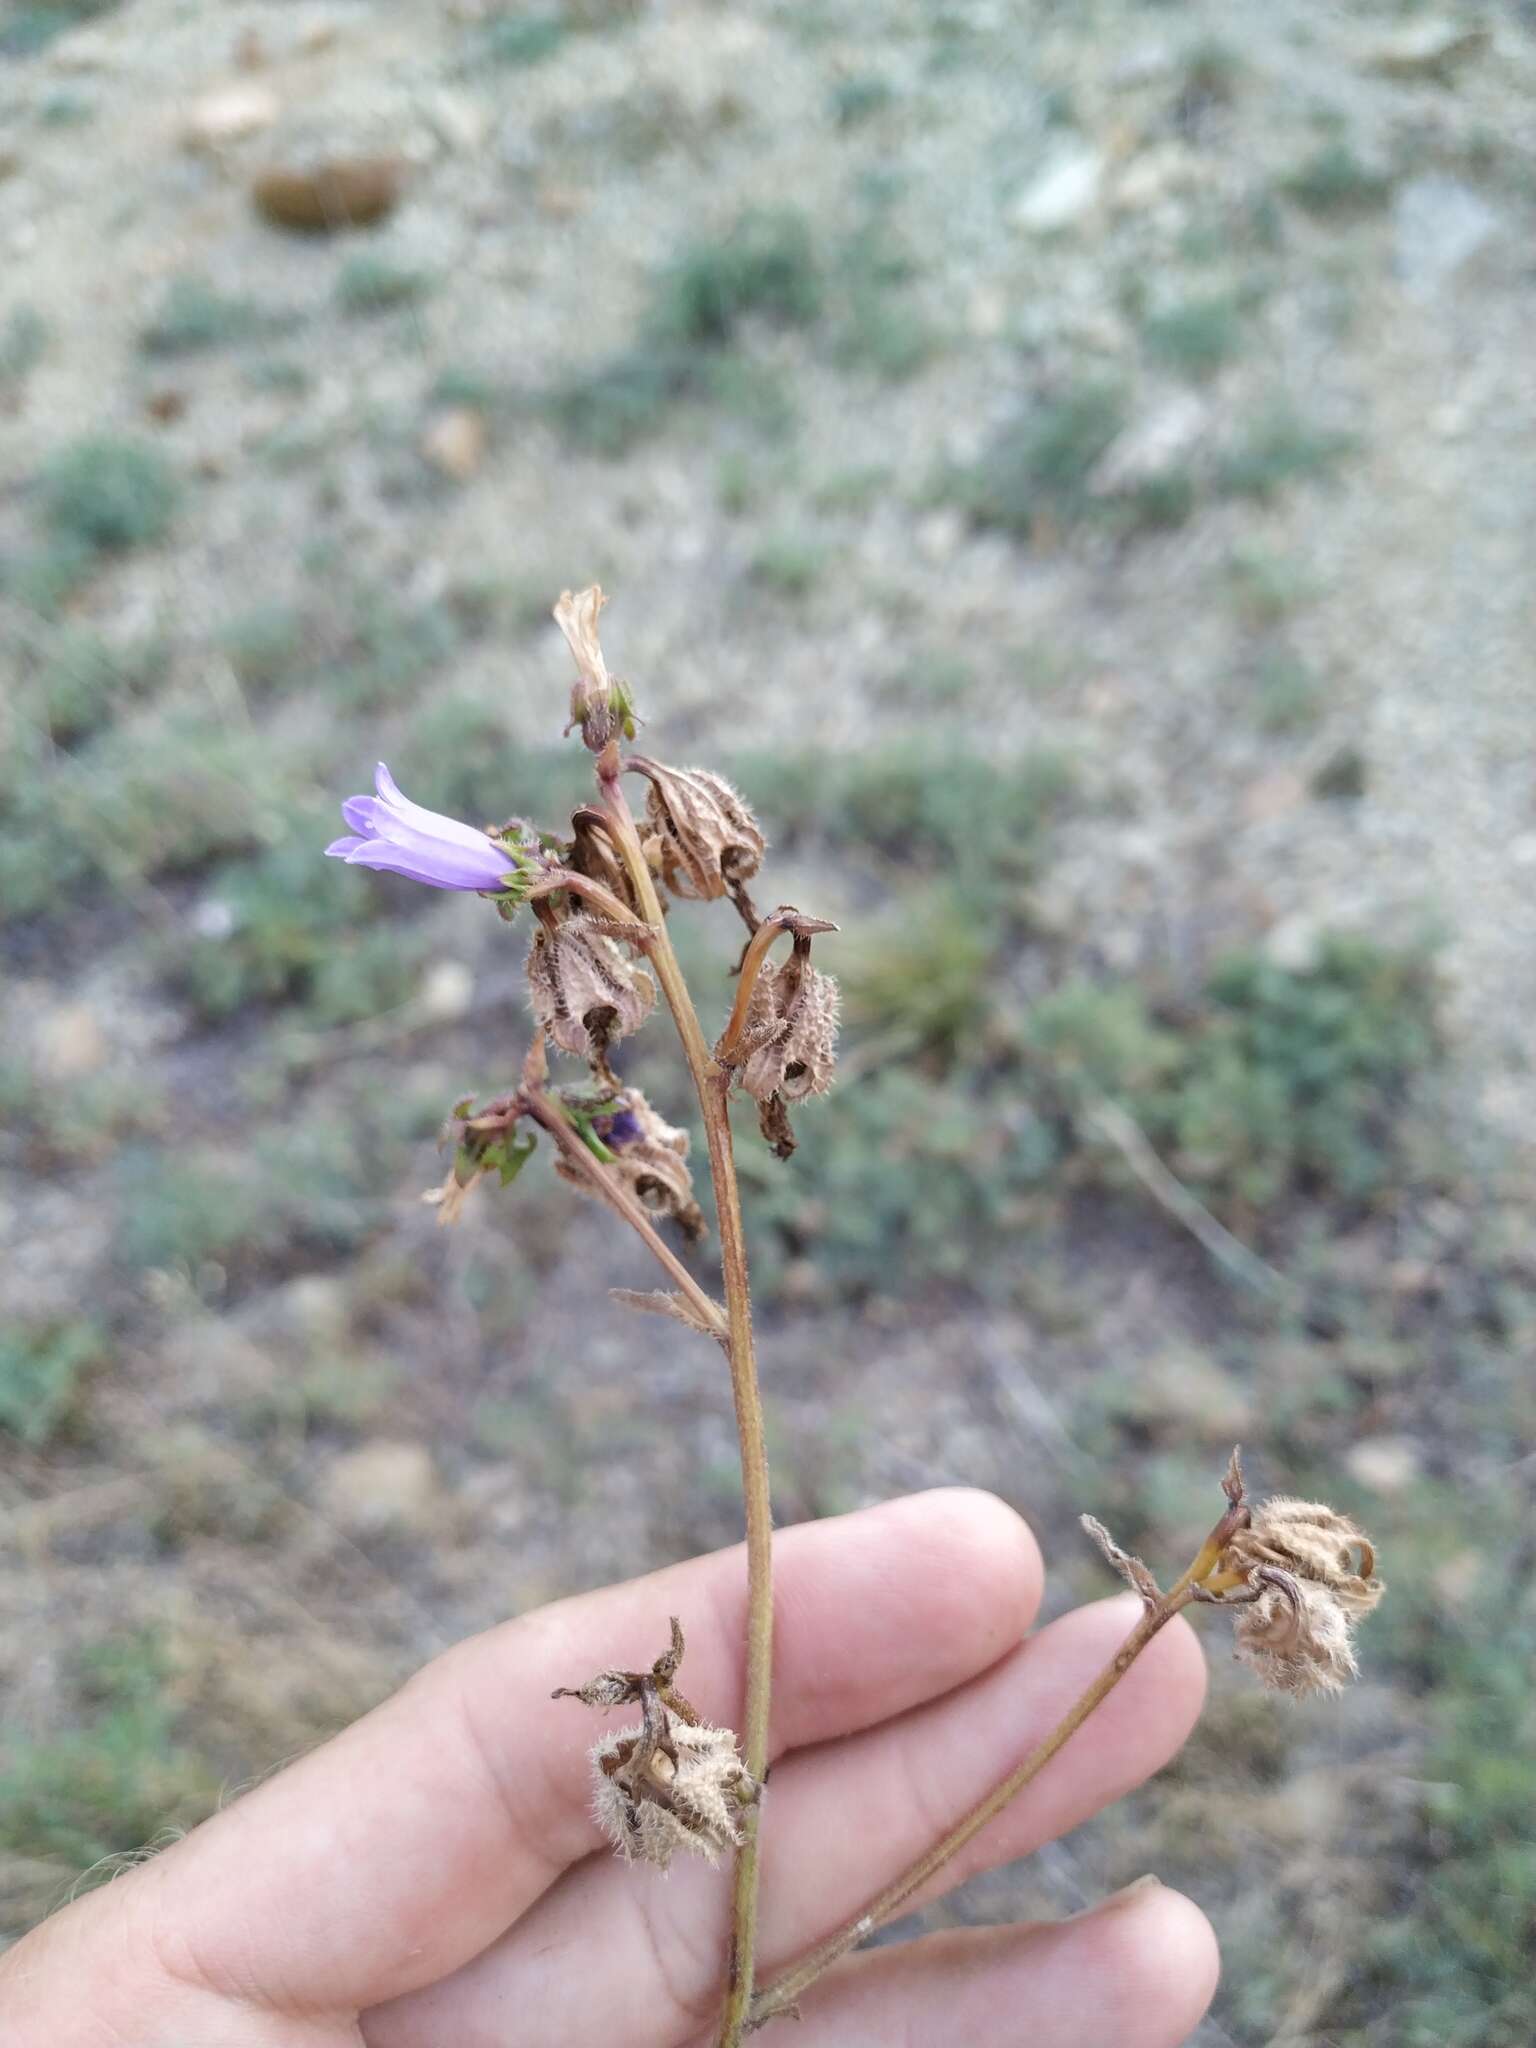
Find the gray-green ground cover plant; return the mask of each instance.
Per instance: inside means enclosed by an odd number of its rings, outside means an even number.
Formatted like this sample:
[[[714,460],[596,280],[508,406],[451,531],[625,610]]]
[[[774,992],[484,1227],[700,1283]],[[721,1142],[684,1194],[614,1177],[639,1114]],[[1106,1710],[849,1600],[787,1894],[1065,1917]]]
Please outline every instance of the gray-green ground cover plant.
[[[1232,1610],[1239,1657],[1275,1692],[1334,1692],[1356,1674],[1355,1627],[1381,1598],[1373,1546],[1353,1520],[1322,1504],[1284,1498],[1251,1503],[1235,1450],[1222,1483],[1226,1509],[1168,1590],[1091,1515],[1085,1530],[1142,1602],[1143,1615],[1116,1654],[1044,1739],[908,1868],[773,1983],[756,1982],[755,1949],[773,1645],[772,1513],[731,1105],[741,1095],[755,1102],[760,1136],[785,1170],[797,1147],[792,1117],[833,1086],[840,991],[812,954],[838,927],[791,904],[759,910],[766,839],[746,799],[721,775],[632,751],[639,723],[631,688],[608,671],[596,626],[604,595],[596,586],[563,595],[554,612],[577,665],[569,724],[593,757],[595,791],[554,830],[519,816],[481,828],[411,802],[381,763],[374,791],[342,805],[348,832],[325,849],[333,858],[491,900],[502,920],[532,926],[526,978],[534,1026],[516,1085],[481,1106],[465,1097],[452,1109],[453,1164],[428,1198],[451,1224],[482,1181],[515,1181],[545,1137],[560,1175],[621,1217],[654,1255],[668,1286],[617,1297],[637,1311],[669,1317],[723,1349],[734,1393],[747,1537],[746,1689],[741,1733],[710,1726],[677,1687],[686,1638],[680,1617],[650,1671],[609,1669],[558,1691],[599,1712],[638,1706],[641,1719],[600,1739],[592,1749],[596,1812],[621,1857],[665,1868],[678,1853],[735,1854],[730,1944],[723,1960],[719,2048],[784,2014],[829,1966],[896,1913],[1048,1764],[1173,1616],[1200,1604]],[[618,1047],[656,1014],[659,994],[674,1023],[703,1124],[720,1253],[723,1300],[706,1288],[658,1226],[696,1246],[709,1229],[690,1169],[691,1134],[666,1122],[615,1065]],[[746,930],[727,1016],[712,1044],[705,1034],[668,927],[675,905],[729,902]],[[554,1079],[551,1054],[581,1063],[579,1080]],[[626,777],[644,787],[643,812],[630,808]],[[907,1113],[924,1113],[919,1083]]]

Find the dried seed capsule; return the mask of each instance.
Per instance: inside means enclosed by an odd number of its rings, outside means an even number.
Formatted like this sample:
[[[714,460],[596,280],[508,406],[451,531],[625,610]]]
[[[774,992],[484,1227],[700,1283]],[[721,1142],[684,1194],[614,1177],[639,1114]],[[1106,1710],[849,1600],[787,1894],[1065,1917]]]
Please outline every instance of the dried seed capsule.
[[[651,843],[664,885],[680,899],[714,900],[751,879],[758,872],[767,844],[757,820],[740,794],[722,777],[703,769],[678,769],[638,759],[631,764],[650,777],[646,817],[652,833]]]
[[[637,1725],[605,1736],[592,1749],[595,1818],[624,1861],[646,1861],[665,1871],[678,1852],[698,1854],[712,1865],[741,1841],[741,1815],[759,1797],[759,1788],[742,1764],[732,1731],[701,1725],[689,1726],[670,1716],[665,1742],[647,1755],[646,1729]]]
[[[591,918],[577,914],[550,928],[540,926],[535,933],[526,962],[530,1002],[539,1025],[559,1048],[587,1059],[602,1055],[614,1041],[638,1029],[653,1008],[656,992],[652,977],[634,964]]]
[[[752,995],[743,1042],[753,1048],[739,1074],[743,1088],[761,1103],[776,1093],[786,1104],[826,1092],[834,1080],[839,996],[836,980],[814,968],[798,944],[788,960],[772,975],[761,975]]]
[[[697,1239],[706,1233],[704,1218],[693,1195],[692,1177],[686,1162],[690,1141],[687,1131],[669,1125],[655,1111],[638,1088],[626,1087],[613,1094],[612,1107],[589,1116],[592,1132],[614,1156],[609,1170],[619,1174],[645,1208],[676,1221],[687,1237]],[[556,1172],[589,1194],[593,1192],[585,1176],[561,1157],[556,1157]]]

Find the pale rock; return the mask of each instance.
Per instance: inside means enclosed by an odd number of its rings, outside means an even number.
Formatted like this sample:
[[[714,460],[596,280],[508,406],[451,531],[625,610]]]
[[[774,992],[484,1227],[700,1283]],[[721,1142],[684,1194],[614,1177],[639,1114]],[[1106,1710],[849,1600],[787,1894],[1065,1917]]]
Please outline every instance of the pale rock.
[[[942,566],[950,561],[959,550],[965,538],[966,524],[963,514],[955,507],[945,507],[934,511],[923,518],[916,529],[916,546],[924,560],[936,566]]]
[[[443,146],[459,154],[473,154],[484,146],[490,131],[490,116],[485,108],[463,95],[441,89],[428,96],[423,109],[428,123]]]
[[[1204,433],[1209,419],[1209,407],[1192,391],[1172,395],[1132,423],[1114,439],[1089,476],[1089,490],[1092,495],[1105,496],[1132,489],[1163,475],[1180,464]]]
[[[85,1004],[69,1004],[53,1012],[42,1033],[41,1065],[48,1078],[57,1081],[70,1081],[99,1070],[109,1056],[107,1039],[93,1011]]]
[[[1449,82],[1456,70],[1486,49],[1492,39],[1486,26],[1448,17],[1429,17],[1412,23],[1386,36],[1367,53],[1368,67],[1386,76],[1403,80],[1428,79]]]
[[[1206,180],[1208,169],[1191,150],[1181,143],[1167,142],[1146,149],[1132,158],[1116,179],[1112,196],[1113,206],[1120,211],[1139,211],[1151,208],[1172,194],[1192,189]]]
[[[1427,173],[1400,187],[1393,202],[1394,263],[1406,294],[1422,303],[1431,299],[1453,280],[1500,229],[1500,217],[1474,190],[1455,178],[1438,173]]]
[[[470,407],[455,407],[438,414],[426,427],[420,443],[421,455],[430,465],[455,482],[467,482],[477,473],[483,461],[487,438],[484,415]]]
[[[415,1443],[382,1441],[368,1444],[334,1458],[322,1477],[319,1502],[323,1511],[352,1533],[365,1535],[393,1531],[419,1534],[431,1527],[438,1503],[438,1480],[429,1452]]]
[[[983,284],[977,286],[971,295],[967,306],[966,323],[969,332],[978,339],[995,339],[1003,333],[1007,323],[1008,307],[1006,296],[995,287]]]
[[[209,92],[195,102],[184,127],[184,140],[190,149],[216,150],[264,131],[275,123],[281,110],[279,99],[270,86],[254,80],[244,80]]]
[[[1322,929],[1317,919],[1299,911],[1281,918],[1266,935],[1263,948],[1266,958],[1284,971],[1301,974],[1311,971],[1318,964],[1322,940]]]
[[[312,1274],[295,1277],[278,1290],[269,1307],[279,1326],[312,1346],[335,1351],[345,1342],[350,1324],[350,1301],[345,1283],[331,1275]]]
[[[1167,43],[1147,40],[1133,46],[1114,63],[1109,73],[1110,85],[1120,89],[1135,88],[1168,77],[1174,69],[1174,53]]]
[[[113,70],[118,68],[118,58],[109,39],[102,31],[90,28],[81,28],[65,35],[52,46],[49,55],[52,68],[69,73]]]
[[[1361,1440],[1350,1448],[1344,1458],[1345,1469],[1355,1481],[1382,1495],[1391,1495],[1403,1492],[1415,1484],[1422,1474],[1422,1460],[1416,1444],[1407,1436],[1380,1436]]]
[[[1242,795],[1242,813],[1247,822],[1258,825],[1272,822],[1294,811],[1306,798],[1306,786],[1303,778],[1291,769],[1279,768],[1259,777],[1247,786]]]
[[[1103,184],[1105,161],[1101,151],[1080,141],[1062,145],[1044,164],[1014,202],[1009,215],[1013,225],[1032,234],[1054,234],[1083,219],[1097,204]]]
[[[456,1021],[468,1014],[474,997],[475,983],[473,972],[461,961],[443,960],[432,963],[424,976],[420,993],[421,1008],[431,1020],[442,1022]]]

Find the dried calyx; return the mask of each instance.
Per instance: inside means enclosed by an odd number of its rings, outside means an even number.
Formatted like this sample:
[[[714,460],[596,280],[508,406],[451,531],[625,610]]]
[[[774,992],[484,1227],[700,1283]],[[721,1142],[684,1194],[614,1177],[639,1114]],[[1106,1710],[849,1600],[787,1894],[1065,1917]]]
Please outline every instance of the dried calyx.
[[[1243,1592],[1227,1592],[1227,1602],[1243,1602],[1235,1623],[1238,1654],[1269,1688],[1294,1693],[1337,1690],[1358,1674],[1353,1634],[1356,1624],[1377,1605],[1385,1588],[1375,1574],[1375,1550],[1363,1531],[1346,1516],[1322,1504],[1276,1496],[1254,1510],[1249,1526],[1235,1535],[1220,1559],[1212,1582],[1237,1578]]]
[[[595,1817],[624,1861],[647,1861],[665,1870],[677,1852],[696,1853],[712,1864],[741,1841],[741,1817],[759,1799],[761,1789],[742,1764],[733,1732],[705,1724],[674,1683],[685,1648],[682,1627],[674,1616],[669,1649],[647,1671],[605,1670],[579,1687],[555,1689],[554,1698],[570,1697],[601,1711],[638,1703],[643,1713],[639,1723],[604,1736],[591,1749]]]
[[[628,686],[610,675],[602,651],[597,626],[598,616],[606,600],[600,587],[595,585],[576,593],[563,591],[553,613],[575,659],[578,673],[571,691],[571,717],[566,731],[579,726],[584,744],[596,754],[618,738],[634,738],[637,716]]]
[[[826,1092],[834,1078],[839,998],[836,981],[811,965],[809,938],[797,937],[789,957],[773,974],[761,974],[753,990],[742,1044],[746,1057],[739,1074],[741,1086],[760,1103],[775,1094],[788,1104]]]
[[[559,1049],[590,1059],[603,1059],[612,1043],[638,1029],[654,1006],[656,991],[652,977],[627,957],[612,935],[615,928],[592,916],[576,914],[557,921],[552,915],[536,929],[526,962],[530,1002],[537,1022]]]
[[[648,778],[646,856],[674,897],[710,901],[731,894],[740,896],[746,883],[758,873],[766,847],[764,835],[745,799],[721,776],[700,768],[679,769],[637,756],[626,765]]]
[[[594,1103],[588,1090],[564,1090],[559,1099],[591,1150],[628,1185],[645,1208],[675,1221],[690,1241],[704,1237],[707,1226],[693,1194],[692,1176],[686,1162],[690,1146],[689,1134],[662,1119],[638,1087],[619,1087]],[[555,1170],[585,1192],[593,1192],[589,1181],[572,1163],[557,1155]]]
[[[1375,1574],[1376,1551],[1362,1530],[1348,1517],[1325,1505],[1278,1496],[1253,1507],[1247,1501],[1239,1453],[1235,1449],[1223,1485],[1229,1504],[1176,1593],[1233,1611],[1238,1655],[1269,1688],[1297,1695],[1336,1691],[1358,1674],[1353,1629],[1378,1603],[1385,1588]],[[1096,1519],[1084,1515],[1082,1523],[1108,1561],[1153,1611],[1167,1600],[1144,1562],[1122,1549]]]

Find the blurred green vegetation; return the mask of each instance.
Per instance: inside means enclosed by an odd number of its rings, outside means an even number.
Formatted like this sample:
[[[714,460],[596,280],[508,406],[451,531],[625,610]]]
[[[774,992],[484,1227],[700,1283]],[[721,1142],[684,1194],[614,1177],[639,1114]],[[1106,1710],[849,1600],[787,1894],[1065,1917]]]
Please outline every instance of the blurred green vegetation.
[[[203,1818],[218,1797],[218,1775],[194,1747],[183,1742],[170,1688],[175,1670],[162,1638],[151,1632],[134,1632],[102,1640],[78,1653],[73,1676],[75,1726],[53,1735],[9,1739],[0,1759],[0,1848],[20,1857],[88,1871],[108,1857],[135,1853],[164,1833]]]

